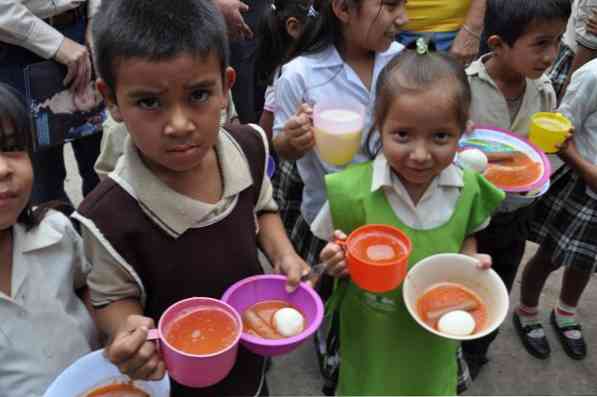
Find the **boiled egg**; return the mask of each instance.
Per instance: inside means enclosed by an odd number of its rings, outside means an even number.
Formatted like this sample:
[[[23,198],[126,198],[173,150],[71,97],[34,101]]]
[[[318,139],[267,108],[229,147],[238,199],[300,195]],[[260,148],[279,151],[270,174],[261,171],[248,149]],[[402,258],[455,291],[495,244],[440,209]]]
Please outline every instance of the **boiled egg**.
[[[285,337],[289,337],[294,336],[298,334],[303,331],[304,327],[304,319],[302,315],[299,311],[293,308],[287,307],[276,311],[273,317],[273,324],[277,332],[281,335]]]
[[[473,317],[469,312],[461,310],[455,310],[445,314],[438,320],[438,330],[446,334],[457,336],[466,336],[472,334],[475,329],[476,325],[475,319]]]
[[[479,149],[471,148],[463,151],[458,154],[458,159],[460,163],[464,168],[468,168],[478,172],[483,173],[487,167],[488,163],[488,159],[486,155]]]

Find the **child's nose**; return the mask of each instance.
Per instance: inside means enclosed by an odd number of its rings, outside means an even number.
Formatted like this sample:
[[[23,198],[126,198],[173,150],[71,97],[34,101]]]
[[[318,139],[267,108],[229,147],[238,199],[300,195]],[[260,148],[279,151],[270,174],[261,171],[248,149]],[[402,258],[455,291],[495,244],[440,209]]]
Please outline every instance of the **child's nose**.
[[[4,155],[0,154],[0,180],[2,180],[8,177],[13,173],[13,169],[9,160]]]
[[[179,106],[172,109],[168,122],[165,129],[165,134],[169,135],[173,135],[184,134],[190,132],[194,129],[194,124],[191,117],[183,107]]]
[[[411,153],[411,159],[418,162],[422,162],[427,161],[430,157],[429,151],[427,149],[426,145],[422,144],[417,144],[414,149]]]
[[[397,14],[394,20],[394,24],[398,27],[400,27],[407,24],[409,21],[406,11],[405,3],[403,3],[399,8],[398,6]]]

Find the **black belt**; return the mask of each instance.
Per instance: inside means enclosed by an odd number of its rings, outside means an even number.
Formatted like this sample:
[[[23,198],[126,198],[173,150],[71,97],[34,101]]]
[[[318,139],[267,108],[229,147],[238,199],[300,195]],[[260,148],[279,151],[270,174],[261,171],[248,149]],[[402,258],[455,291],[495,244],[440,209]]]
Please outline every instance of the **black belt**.
[[[86,3],[78,7],[53,16],[43,20],[50,25],[55,27],[72,25],[78,21],[82,17],[86,16]]]

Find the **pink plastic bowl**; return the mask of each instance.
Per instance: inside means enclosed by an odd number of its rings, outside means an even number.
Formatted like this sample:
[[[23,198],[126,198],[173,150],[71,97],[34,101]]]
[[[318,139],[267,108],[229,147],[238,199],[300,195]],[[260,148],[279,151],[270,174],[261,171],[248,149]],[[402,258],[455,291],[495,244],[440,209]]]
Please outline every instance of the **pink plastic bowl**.
[[[286,301],[301,311],[305,317],[305,327],[304,331],[293,337],[281,339],[266,339],[254,336],[243,331],[240,340],[243,345],[252,352],[264,356],[275,356],[285,354],[293,350],[314,333],[321,325],[324,314],[323,304],[318,294],[309,286],[305,283],[301,283],[295,291],[289,294],[285,288],[287,280],[285,276],[277,275],[260,275],[244,279],[231,286],[222,297],[222,301],[226,302],[241,314],[248,308],[254,304],[266,300],[282,300]]]
[[[199,388],[210,386],[219,382],[227,376],[235,364],[240,336],[239,331],[233,343],[221,351],[205,355],[197,355],[186,353],[171,346],[164,337],[168,324],[186,312],[202,308],[219,309],[229,314],[237,322],[238,329],[242,328],[242,321],[238,312],[224,302],[212,298],[202,297],[193,297],[178,302],[169,307],[162,315],[159,321],[158,329],[150,331],[149,339],[159,338],[160,350],[166,364],[169,375],[178,382],[186,386]]]

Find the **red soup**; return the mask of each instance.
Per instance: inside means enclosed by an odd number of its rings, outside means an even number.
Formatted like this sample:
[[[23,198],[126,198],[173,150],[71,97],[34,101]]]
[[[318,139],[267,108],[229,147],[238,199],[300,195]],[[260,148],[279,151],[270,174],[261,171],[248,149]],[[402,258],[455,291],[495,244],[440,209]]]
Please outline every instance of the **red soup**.
[[[235,319],[229,314],[221,309],[213,308],[201,308],[183,314],[170,323],[165,331],[165,338],[170,345],[177,349],[189,354],[202,355],[210,354],[218,352],[228,347],[233,343],[237,336],[239,331]]]
[[[98,387],[84,395],[84,397],[149,397],[149,394],[139,389],[132,384],[122,383],[116,383],[114,384]]]
[[[437,330],[437,324],[440,318],[445,314],[451,311],[458,310],[468,311],[474,318],[476,325],[474,333],[481,331],[485,326],[487,319],[487,309],[485,304],[477,294],[469,289],[455,283],[440,283],[427,290],[417,301],[417,310],[421,319],[428,325]]]
[[[246,309],[243,314],[243,327],[244,331],[252,335],[268,339],[279,339],[286,338],[277,332],[273,320],[274,314],[279,310],[283,308],[292,308],[300,312],[301,311],[287,302],[280,300],[266,300],[255,304]],[[304,319],[304,315],[301,313]]]

